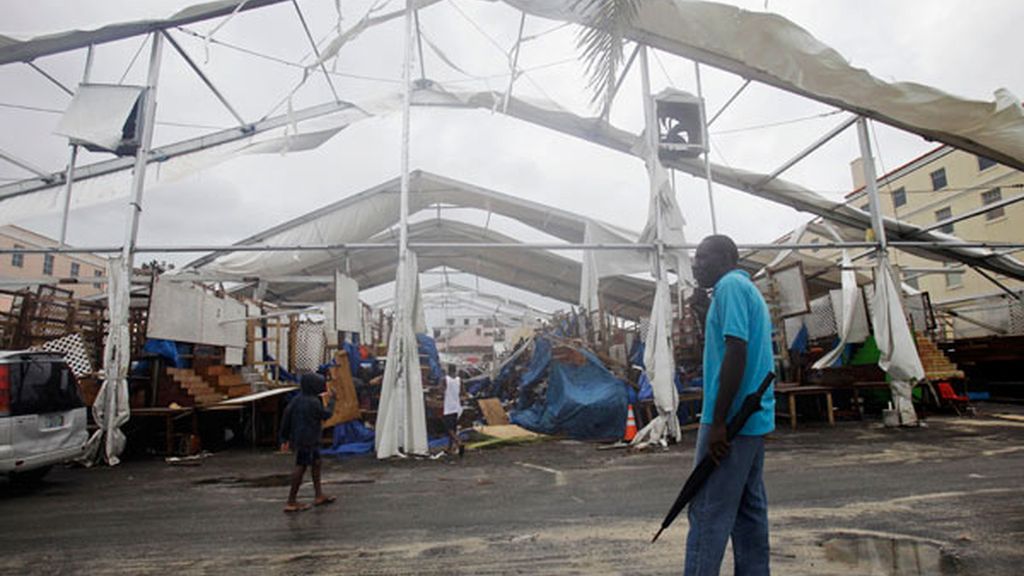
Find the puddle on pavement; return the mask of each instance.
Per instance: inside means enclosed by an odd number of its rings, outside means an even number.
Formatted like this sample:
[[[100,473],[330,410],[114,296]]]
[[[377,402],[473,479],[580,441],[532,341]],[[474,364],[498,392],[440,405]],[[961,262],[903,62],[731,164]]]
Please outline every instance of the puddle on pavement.
[[[290,483],[290,474],[275,474],[255,477],[242,477],[232,476],[208,478],[197,480],[194,484],[201,485],[223,485],[241,487],[256,488],[288,486]]]
[[[842,567],[849,569],[850,573],[889,576],[951,575],[958,574],[958,563],[955,556],[945,551],[936,543],[908,538],[855,534],[837,534],[829,536],[821,542],[827,560],[837,568]]]

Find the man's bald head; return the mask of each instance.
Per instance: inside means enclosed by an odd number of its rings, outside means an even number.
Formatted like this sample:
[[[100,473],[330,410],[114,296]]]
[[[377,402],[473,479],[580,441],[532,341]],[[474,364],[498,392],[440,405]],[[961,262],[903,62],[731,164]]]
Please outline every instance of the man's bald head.
[[[732,239],[724,235],[713,235],[705,238],[698,246],[693,266],[694,275],[699,285],[704,288],[711,288],[726,273],[737,267],[738,261],[738,250]]]

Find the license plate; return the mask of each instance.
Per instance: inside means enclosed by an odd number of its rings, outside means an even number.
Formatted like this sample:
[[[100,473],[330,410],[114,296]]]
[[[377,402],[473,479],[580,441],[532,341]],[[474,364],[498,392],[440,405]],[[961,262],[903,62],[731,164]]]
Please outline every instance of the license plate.
[[[42,415],[42,428],[46,429],[61,428],[64,424],[64,414],[51,414],[49,415]]]

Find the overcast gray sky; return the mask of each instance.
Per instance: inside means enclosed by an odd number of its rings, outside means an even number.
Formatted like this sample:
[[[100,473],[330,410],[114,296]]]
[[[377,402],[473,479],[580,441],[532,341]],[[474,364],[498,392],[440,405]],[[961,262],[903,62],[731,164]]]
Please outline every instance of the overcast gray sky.
[[[1019,0],[960,1],[875,0],[852,2],[809,0],[736,0],[729,3],[748,9],[774,11],[799,24],[858,66],[887,81],[916,81],[962,96],[989,101],[1000,86],[1024,96],[1024,72],[1017,40],[1024,7]],[[314,152],[241,157],[179,182],[156,185],[147,191],[140,244],[226,244],[398,175],[400,123],[398,115],[357,123]],[[413,116],[412,166],[640,230],[646,218],[648,186],[640,160],[488,112],[415,109]],[[519,13],[501,3],[478,0],[445,0],[421,12],[423,34],[461,70],[451,69],[427,44],[424,66],[427,76],[455,88],[505,90],[509,65],[502,53],[515,43]],[[755,84],[713,126],[714,161],[735,167],[768,172],[839,122],[825,105]],[[11,105],[60,110],[70,98],[24,64],[0,66],[0,147],[49,170],[61,170],[67,160],[67,141],[52,134],[59,114],[15,108]],[[246,119],[255,120],[274,108],[302,77],[299,69],[173,32]],[[519,64],[529,72],[515,83],[516,94],[551,100],[581,115],[593,115],[579,65],[573,61],[575,29],[533,17],[526,19],[526,36],[542,35],[523,45]],[[131,19],[170,15],[191,1],[0,1],[0,34],[22,37]],[[400,90],[402,21],[370,29],[340,51],[334,82],[342,99],[360,101]],[[158,121],[194,126],[158,126],[156,143],[171,142],[233,125],[233,120],[166,44],[159,90]],[[287,3],[238,15],[219,30],[215,39],[295,63],[311,51],[292,6]],[[714,190],[720,229],[741,242],[772,241],[809,216],[720,186]],[[849,163],[858,153],[855,132],[850,130],[784,176],[837,200],[851,189]],[[124,200],[73,212],[68,241],[80,245],[116,245],[123,238]],[[98,47],[92,81],[143,83],[147,50],[128,68],[143,39],[135,38]],[[711,231],[704,182],[679,174],[676,191],[688,224],[687,237],[696,241]],[[934,147],[920,138],[876,125],[880,173]],[[696,92],[692,63],[661,52],[650,62],[654,91],[669,85]],[[614,124],[638,133],[642,124],[639,77],[635,70],[625,82],[610,119]],[[299,0],[316,39],[328,38],[337,23],[335,1]],[[84,50],[40,59],[37,63],[69,86],[80,80]],[[704,67],[703,79],[710,110],[717,110],[743,79]],[[295,109],[330,100],[330,92],[321,76],[313,75],[293,97]],[[371,1],[341,1],[342,28],[350,26],[369,10]],[[34,218],[20,224],[56,237],[57,218]],[[0,176],[4,181],[28,175],[0,161]],[[189,27],[205,34],[221,21],[207,21]],[[397,10],[405,3],[391,0],[383,11]],[[82,162],[104,159],[102,155],[85,154]],[[196,255],[172,257],[180,263]],[[485,215],[465,216],[482,223]]]

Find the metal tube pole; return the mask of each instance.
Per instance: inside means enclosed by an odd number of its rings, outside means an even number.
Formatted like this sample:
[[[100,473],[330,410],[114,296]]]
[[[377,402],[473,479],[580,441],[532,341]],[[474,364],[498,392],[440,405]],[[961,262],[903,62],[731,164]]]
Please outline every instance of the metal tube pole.
[[[638,43],[627,60],[618,79],[611,92],[608,96],[602,109],[601,118],[607,122],[609,118],[611,105],[640,50],[642,45]]]
[[[135,245],[137,237],[143,197],[148,153],[152,144],[156,105],[156,92],[160,69],[162,50],[162,35],[158,32],[153,32],[146,91],[143,96],[142,129],[139,146],[136,154],[132,185],[132,198],[128,207],[128,219],[122,253],[127,270],[125,276],[130,278]]]
[[[525,23],[526,13],[522,12],[518,31],[517,40],[514,48],[514,52],[511,63],[510,79],[503,99],[502,110],[503,114],[507,112],[513,86],[517,76],[516,72]]]
[[[863,117],[859,117],[857,121],[859,142],[862,156],[865,185],[869,199],[869,205],[873,230],[880,249],[883,253],[887,251],[888,246],[881,211],[878,195],[877,182],[867,124],[867,120]]]
[[[58,178],[56,175],[52,176],[41,168],[27,161],[14,156],[11,154],[0,149],[0,158],[37,175],[45,180],[50,179],[54,180]]]
[[[399,245],[392,243],[357,243],[359,244],[287,245],[274,246],[244,245],[135,246],[134,253],[247,252],[263,252],[365,250],[396,250]],[[412,242],[408,246],[413,249],[445,249],[468,250],[491,249],[532,250],[624,250],[631,251],[656,249],[656,244],[608,243],[536,243]],[[807,243],[738,243],[737,248],[741,250],[774,251],[824,249],[861,249],[878,247],[876,242],[859,241],[855,242]],[[931,241],[890,241],[888,246],[900,248],[984,248],[1007,251],[1000,255],[1024,250],[1024,243],[973,241],[953,242]],[[100,246],[78,246],[59,248],[20,248],[0,247],[0,254],[47,254],[116,253],[122,251],[122,247]],[[692,250],[697,248],[698,244],[686,243],[682,244],[664,244],[665,248],[673,250]],[[858,260],[871,254],[871,250],[854,256],[852,260]],[[994,253],[977,256],[982,259],[1000,254]]]
[[[413,44],[412,40],[414,13],[413,0],[406,0],[403,76],[403,97],[402,120],[401,152],[400,207],[400,231],[399,256],[400,266],[406,262],[408,247],[409,187],[410,124],[411,106],[411,64],[413,56]]]
[[[180,45],[166,30],[161,30],[162,35],[169,41],[171,45],[185,61],[207,87],[222,104],[234,117],[240,126],[244,127],[248,125],[241,116],[194,61]]]
[[[702,86],[700,70],[700,64],[695,61],[695,71],[698,96],[701,103],[700,111],[701,115],[701,121],[704,132],[704,156],[705,178],[707,185],[707,190],[712,229],[713,235],[718,233],[716,214],[713,196],[713,182],[710,161],[710,133],[708,129],[708,125],[705,108],[705,103],[702,91]]]
[[[65,178],[64,203],[61,221],[61,229],[59,241],[59,246],[66,246],[66,239],[68,222],[75,168],[79,148],[77,144],[71,144],[68,164]],[[82,83],[87,83],[90,76],[94,53],[92,44],[87,49],[86,60],[82,79]]]

